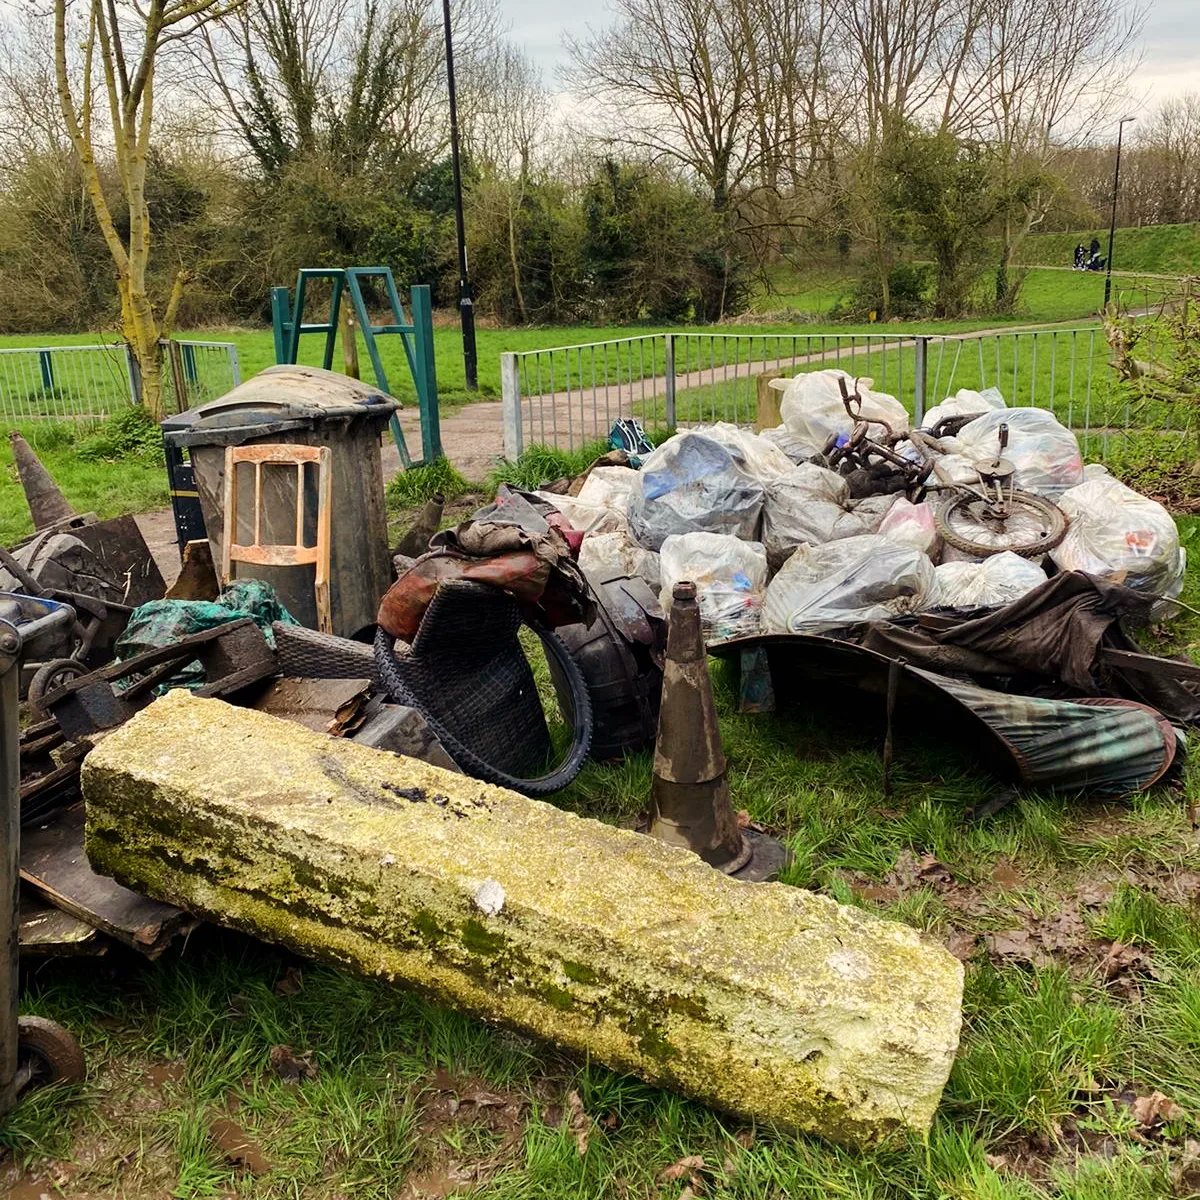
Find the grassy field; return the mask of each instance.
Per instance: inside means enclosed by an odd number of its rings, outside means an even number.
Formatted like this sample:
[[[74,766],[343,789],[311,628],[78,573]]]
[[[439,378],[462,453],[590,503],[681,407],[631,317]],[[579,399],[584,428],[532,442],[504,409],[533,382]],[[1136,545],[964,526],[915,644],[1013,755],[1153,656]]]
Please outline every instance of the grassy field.
[[[1123,268],[1168,275],[1195,275],[1200,272],[1200,224],[1180,224],[1117,229],[1114,242],[1114,265]],[[1034,234],[1027,239],[1022,249],[1023,261],[1036,265],[1067,266],[1072,265],[1074,249],[1077,244],[1089,245],[1094,236],[1101,241],[1101,253],[1106,255],[1108,231],[1106,227],[1055,233]]]
[[[975,770],[968,746],[948,745],[914,713],[900,743],[894,795],[883,796],[877,716],[860,698],[847,710],[824,694],[773,717],[739,715],[732,676],[719,665],[714,674],[734,804],[788,840],[797,858],[785,881],[914,924],[967,960],[963,1043],[932,1134],[861,1154],[730,1118],[447,1010],[408,991],[357,979],[230,935],[206,930],[156,965],[134,957],[47,965],[30,978],[24,1007],[62,1019],[82,1037],[90,1059],[89,1080],[77,1090],[37,1094],[19,1107],[0,1135],[12,1158],[0,1176],[10,1195],[147,1200],[234,1197],[258,1200],[416,1200],[468,1195],[493,1200],[827,1200],[1115,1200],[1197,1195],[1200,1185],[1200,934],[1195,905],[1200,849],[1183,807],[1198,781],[1110,804],[1028,795],[987,821],[970,822],[966,810],[993,794],[994,784]],[[645,808],[651,761],[645,753],[618,767],[592,766],[555,802],[585,815],[620,823]],[[1200,618],[1190,611],[1172,628],[1167,645],[1197,658]],[[272,1050],[281,1045],[311,1063],[307,1078],[288,1084],[272,1066]],[[1184,517],[1180,523],[1196,564],[1200,520]],[[1200,571],[1192,566],[1184,599],[1200,606]]]

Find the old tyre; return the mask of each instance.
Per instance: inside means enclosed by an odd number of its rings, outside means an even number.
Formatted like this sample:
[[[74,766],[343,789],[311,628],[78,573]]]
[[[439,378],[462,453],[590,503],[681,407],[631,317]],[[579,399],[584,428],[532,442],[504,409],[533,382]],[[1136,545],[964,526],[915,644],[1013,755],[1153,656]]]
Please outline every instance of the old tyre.
[[[43,706],[43,700],[48,693],[70,681],[79,678],[88,673],[88,669],[84,664],[73,658],[60,658],[45,662],[36,671],[30,681],[27,692],[27,701],[40,719],[49,716]]]
[[[21,1066],[29,1072],[29,1088],[60,1084],[69,1084],[83,1082],[86,1070],[83,1052],[77,1039],[57,1022],[37,1016],[21,1016],[18,1021],[18,1055]]]
[[[961,493],[952,497],[935,511],[935,526],[946,544],[963,553],[976,557],[986,557],[1006,551],[1028,558],[1036,558],[1057,546],[1065,535],[1069,521],[1064,512],[1050,500],[1031,493],[1015,491],[1011,495],[1009,516],[1002,521],[990,515],[988,502],[970,493]]]
[[[550,630],[529,626],[541,641],[555,687],[569,708],[572,731],[572,741],[559,765],[542,775],[534,777],[516,776],[488,762],[451,732],[407,686],[401,677],[395,658],[395,640],[380,626],[375,638],[375,661],[383,687],[392,699],[417,709],[449,755],[465,773],[475,778],[534,797],[550,795],[570,784],[579,773],[589,753],[593,730],[593,711],[587,683],[578,664],[563,640]]]

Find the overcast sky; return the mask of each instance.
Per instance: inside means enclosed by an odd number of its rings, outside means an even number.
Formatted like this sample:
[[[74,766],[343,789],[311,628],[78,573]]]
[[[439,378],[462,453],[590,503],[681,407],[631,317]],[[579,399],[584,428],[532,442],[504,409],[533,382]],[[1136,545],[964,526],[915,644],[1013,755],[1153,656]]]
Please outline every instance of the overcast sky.
[[[1142,63],[1130,81],[1132,94],[1151,102],[1185,91],[1200,91],[1200,0],[1149,0],[1143,37],[1144,49]],[[583,35],[589,26],[602,29],[612,17],[608,0],[593,0],[589,3],[554,0],[501,0],[502,9],[510,22],[514,39],[523,43],[543,72],[545,85],[555,91],[559,86],[556,70],[566,57],[561,44],[564,33]]]

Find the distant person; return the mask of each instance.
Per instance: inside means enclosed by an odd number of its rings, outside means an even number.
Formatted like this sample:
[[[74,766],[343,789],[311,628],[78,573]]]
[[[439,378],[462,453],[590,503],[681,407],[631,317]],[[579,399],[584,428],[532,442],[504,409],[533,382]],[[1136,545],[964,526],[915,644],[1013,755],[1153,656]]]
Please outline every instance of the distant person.
[[[1078,270],[1083,270],[1085,266],[1086,251],[1082,243],[1078,243],[1074,249],[1073,269]]]
[[[1091,241],[1088,253],[1088,261],[1087,266],[1090,271],[1098,271],[1102,269],[1103,265],[1103,261],[1100,256],[1100,242],[1098,238],[1094,237]]]

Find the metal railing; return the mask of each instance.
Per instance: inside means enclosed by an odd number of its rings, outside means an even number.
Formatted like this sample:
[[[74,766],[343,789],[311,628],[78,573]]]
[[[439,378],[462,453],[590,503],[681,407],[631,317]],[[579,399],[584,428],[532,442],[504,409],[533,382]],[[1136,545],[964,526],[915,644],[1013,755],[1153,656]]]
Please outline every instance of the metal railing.
[[[606,437],[615,416],[634,416],[653,434],[692,424],[723,421],[749,425],[758,419],[758,377],[834,367],[873,381],[875,389],[895,395],[918,421],[931,406],[961,389],[998,388],[1009,406],[1045,406],[1078,434],[1091,457],[1104,457],[1112,439],[1142,430],[1176,432],[1179,420],[1164,404],[1132,408],[1126,394],[1115,388],[1102,326],[957,334],[895,333],[793,334],[693,331],[669,332],[501,355],[504,455],[511,460],[534,443],[571,449]],[[1139,355],[1154,358],[1152,339],[1139,346]]]
[[[86,424],[98,422],[140,402],[139,375],[130,349],[121,343],[0,349],[0,419],[4,424],[34,426],[52,422]],[[168,411],[179,411],[223,394],[241,381],[237,349],[232,343],[174,340],[163,343],[165,404]]]

